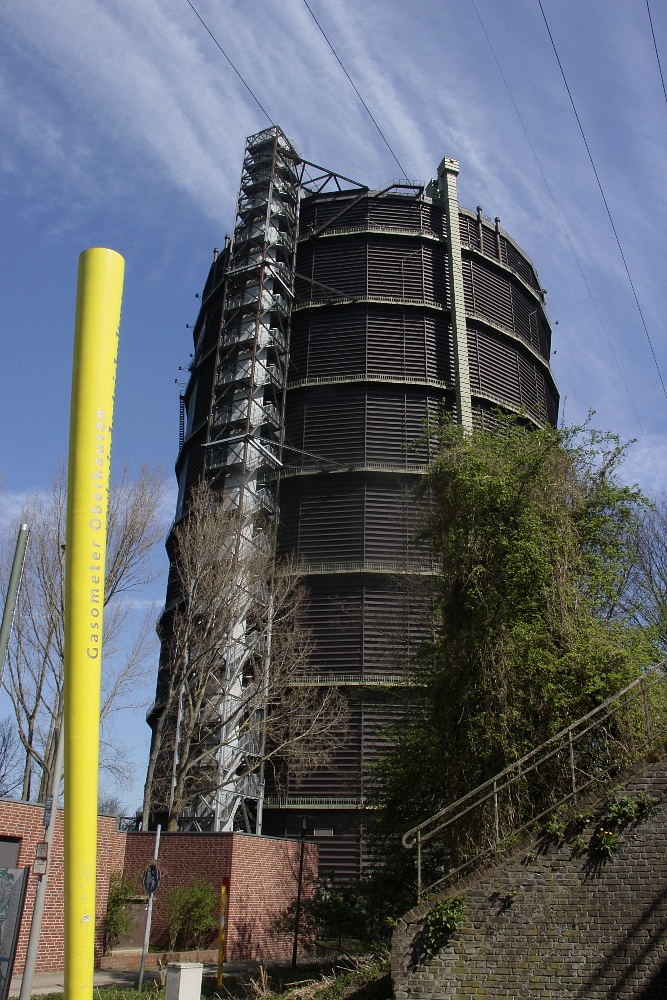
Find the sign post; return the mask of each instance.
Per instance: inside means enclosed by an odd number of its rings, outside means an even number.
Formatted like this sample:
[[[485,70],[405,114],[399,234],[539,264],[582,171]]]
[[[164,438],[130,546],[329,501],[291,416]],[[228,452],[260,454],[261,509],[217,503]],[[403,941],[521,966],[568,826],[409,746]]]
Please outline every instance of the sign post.
[[[146,956],[148,951],[152,918],[153,898],[160,882],[160,872],[157,864],[161,833],[161,825],[157,824],[153,863],[148,865],[144,871],[142,878],[142,886],[149,897],[148,902],[140,968],[140,972],[138,984],[138,992],[142,991],[145,969]]]
[[[111,249],[95,248],[84,251],[79,258],[73,359],[68,474],[65,594],[64,704],[65,780],[64,853],[64,894],[65,996],[70,1000],[92,1000],[95,932],[98,776],[101,671],[108,497],[116,365],[124,267],[123,258]]]

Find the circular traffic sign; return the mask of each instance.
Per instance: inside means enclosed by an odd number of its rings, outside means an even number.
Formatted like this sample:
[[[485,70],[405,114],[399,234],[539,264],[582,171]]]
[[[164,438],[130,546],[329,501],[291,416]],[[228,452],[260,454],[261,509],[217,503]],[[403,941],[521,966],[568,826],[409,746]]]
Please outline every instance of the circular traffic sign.
[[[156,891],[159,886],[160,880],[160,871],[155,863],[150,863],[143,872],[142,881],[143,887],[147,894],[151,895]]]

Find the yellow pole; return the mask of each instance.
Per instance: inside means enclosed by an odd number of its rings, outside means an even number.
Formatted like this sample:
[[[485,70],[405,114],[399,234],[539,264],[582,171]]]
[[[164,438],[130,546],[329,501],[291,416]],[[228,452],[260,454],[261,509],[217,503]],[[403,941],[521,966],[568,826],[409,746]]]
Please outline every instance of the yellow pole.
[[[65,734],[65,994],[68,1000],[92,1000],[94,960],[100,688],[109,475],[118,336],[125,260],[111,249],[95,248],[84,251],[79,259],[73,362],[69,451],[66,550],[64,720]]]
[[[226,934],[227,912],[227,887],[223,884],[221,888],[220,916],[219,935],[218,960],[217,983],[218,988],[223,985],[223,972]]]

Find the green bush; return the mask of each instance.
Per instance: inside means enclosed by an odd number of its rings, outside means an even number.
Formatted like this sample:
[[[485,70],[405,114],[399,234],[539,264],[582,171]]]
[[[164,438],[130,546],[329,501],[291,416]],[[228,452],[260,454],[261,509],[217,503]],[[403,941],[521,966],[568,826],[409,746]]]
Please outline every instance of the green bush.
[[[198,949],[207,944],[218,927],[217,913],[218,897],[214,886],[206,880],[196,879],[189,884],[171,887],[166,893],[166,902],[168,945],[170,951],[175,951],[178,944],[180,950]]]
[[[422,939],[425,953],[428,957],[434,954],[447,935],[458,929],[461,925],[466,905],[465,896],[452,896],[440,901],[429,913],[426,917],[422,934]]]
[[[660,799],[643,790],[640,794],[637,799],[638,815],[638,819],[642,820],[654,815],[657,812],[660,805]]]
[[[135,886],[119,872],[113,872],[110,877],[103,941],[103,954],[108,955],[120,940],[130,936],[136,925],[127,910],[127,905],[136,892]]]
[[[605,813],[609,823],[619,827],[623,827],[637,821],[639,814],[639,809],[636,801],[630,795],[618,796],[618,790],[614,790],[608,794],[606,801],[606,808]]]
[[[561,815],[557,813],[548,820],[543,829],[543,833],[547,839],[557,841],[561,839],[565,831],[565,823]]]
[[[601,859],[609,860],[616,855],[619,849],[620,843],[618,834],[612,830],[605,829],[602,826],[598,827],[590,841],[590,849],[593,855]]]

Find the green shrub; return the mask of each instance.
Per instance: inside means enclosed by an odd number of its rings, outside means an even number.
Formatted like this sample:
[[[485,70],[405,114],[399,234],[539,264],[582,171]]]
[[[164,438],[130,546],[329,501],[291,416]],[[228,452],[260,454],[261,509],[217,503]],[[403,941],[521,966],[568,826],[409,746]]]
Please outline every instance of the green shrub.
[[[103,941],[103,954],[108,955],[120,940],[130,936],[136,924],[127,910],[127,905],[137,890],[132,882],[124,877],[121,872],[112,872],[110,878]]]
[[[551,816],[551,817],[543,827],[543,832],[547,839],[557,841],[561,839],[565,831],[565,822],[559,814],[556,814]]]
[[[601,826],[596,829],[590,842],[590,850],[592,854],[602,859],[611,859],[618,851],[620,842],[618,834],[612,830],[606,829]]]
[[[657,812],[660,805],[660,799],[645,791],[637,797],[638,819],[642,820],[654,815]]]
[[[458,929],[461,925],[466,905],[465,896],[452,896],[440,901],[429,913],[425,920],[422,935],[424,950],[427,956],[433,955],[447,935]]]
[[[181,950],[199,949],[210,940],[219,925],[216,917],[218,905],[218,896],[214,887],[209,881],[195,878],[190,884],[171,887],[166,893],[166,907],[169,951],[175,951],[178,944]]]
[[[610,824],[622,827],[634,822],[638,819],[639,813],[639,809],[636,801],[630,795],[618,796],[618,790],[614,790],[607,795],[606,804],[606,817]]]
[[[572,819],[572,824],[578,828],[582,828],[588,825],[593,820],[594,814],[592,809],[588,808],[584,808],[575,814]]]

